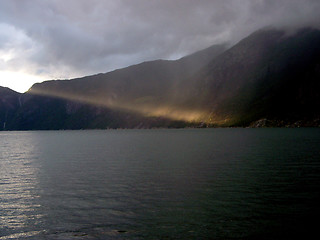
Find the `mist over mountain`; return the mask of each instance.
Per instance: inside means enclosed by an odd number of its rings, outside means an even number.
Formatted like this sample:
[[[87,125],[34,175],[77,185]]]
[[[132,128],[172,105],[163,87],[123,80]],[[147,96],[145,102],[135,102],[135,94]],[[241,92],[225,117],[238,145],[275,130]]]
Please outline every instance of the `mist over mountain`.
[[[232,124],[246,124],[259,118],[284,119],[288,120],[319,117],[319,97],[320,83],[319,60],[320,48],[320,31],[313,29],[303,29],[290,34],[281,30],[263,29],[255,32],[215,59],[200,72],[195,78],[195,87],[198,91],[193,91],[193,99],[199,99],[199,105],[207,104],[213,115]]]
[[[265,28],[255,32],[230,48],[223,45],[216,45],[175,61],[158,60],[139,64],[110,72],[76,79],[60,81],[48,81],[33,85],[28,92],[21,94],[1,88],[0,97],[0,126],[7,130],[51,129],[114,128],[144,128],[159,127],[242,126],[257,125],[269,126],[319,126],[320,110],[320,30],[305,28],[291,33],[271,28]]]

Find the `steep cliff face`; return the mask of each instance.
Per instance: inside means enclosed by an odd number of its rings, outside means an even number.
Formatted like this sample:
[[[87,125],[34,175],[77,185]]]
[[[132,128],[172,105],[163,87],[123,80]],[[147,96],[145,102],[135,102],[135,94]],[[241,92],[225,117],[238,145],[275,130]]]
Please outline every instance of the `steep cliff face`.
[[[303,29],[289,35],[285,31],[270,29],[262,29],[252,34],[229,49],[221,45],[212,47],[175,61],[158,60],[139,64],[107,73],[70,80],[60,81],[49,81],[34,85],[27,93],[22,95],[1,87],[0,126],[6,125],[6,129],[70,129],[93,128],[137,128],[203,126],[247,126],[253,122],[252,126],[317,126],[320,113],[320,31],[313,29]]]

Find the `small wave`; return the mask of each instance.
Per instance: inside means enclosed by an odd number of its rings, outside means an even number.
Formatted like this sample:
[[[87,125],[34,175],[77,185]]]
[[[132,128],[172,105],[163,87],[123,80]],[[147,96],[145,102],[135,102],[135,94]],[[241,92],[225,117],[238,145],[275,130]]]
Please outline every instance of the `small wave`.
[[[15,239],[23,237],[31,237],[39,234],[43,232],[41,231],[31,231],[29,232],[17,233],[5,236],[0,237],[0,240],[11,239]]]

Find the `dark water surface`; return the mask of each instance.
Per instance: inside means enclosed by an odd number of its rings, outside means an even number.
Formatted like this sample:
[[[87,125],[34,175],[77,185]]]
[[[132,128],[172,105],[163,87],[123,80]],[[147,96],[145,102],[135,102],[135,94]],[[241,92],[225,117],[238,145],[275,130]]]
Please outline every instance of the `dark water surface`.
[[[0,132],[0,239],[259,239],[285,239],[296,236],[306,239],[308,234],[317,233],[320,213],[320,129],[184,129],[180,130],[133,130]]]

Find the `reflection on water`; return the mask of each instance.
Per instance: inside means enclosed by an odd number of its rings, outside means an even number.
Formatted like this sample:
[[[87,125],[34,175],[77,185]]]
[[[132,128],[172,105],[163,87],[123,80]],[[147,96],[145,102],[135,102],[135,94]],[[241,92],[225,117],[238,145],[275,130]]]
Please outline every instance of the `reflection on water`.
[[[30,134],[22,133],[1,133],[0,146],[0,193],[1,211],[0,224],[2,227],[1,234],[7,233],[18,232],[34,225],[42,216],[37,209],[41,206],[34,200],[39,197],[36,190],[38,182],[37,175],[38,175],[39,167],[36,162],[38,152],[34,141],[30,140]],[[15,234],[9,238],[15,238]],[[4,236],[0,239],[6,239]]]
[[[320,194],[319,186],[320,178],[320,129],[185,129],[183,130],[139,130],[0,132],[0,239],[209,239],[283,239],[296,236],[306,238],[308,233],[316,232],[318,223],[313,220],[320,212],[319,206]]]

